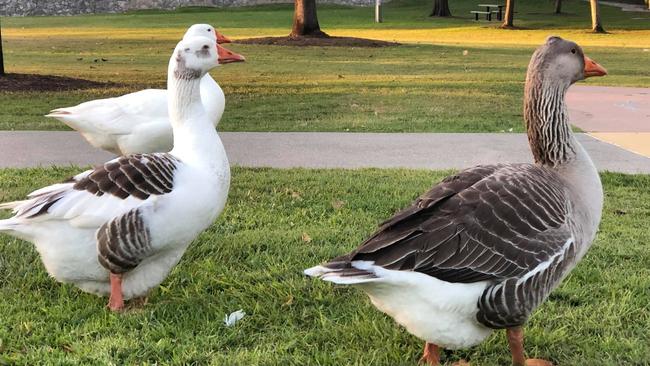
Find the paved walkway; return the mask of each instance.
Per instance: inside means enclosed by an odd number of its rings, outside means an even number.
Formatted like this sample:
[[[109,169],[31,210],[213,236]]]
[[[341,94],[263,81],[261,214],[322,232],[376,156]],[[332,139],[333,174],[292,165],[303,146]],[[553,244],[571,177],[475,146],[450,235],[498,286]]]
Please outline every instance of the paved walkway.
[[[400,167],[436,169],[462,168],[478,164],[498,162],[525,162],[531,159],[525,134],[499,134],[369,133],[221,133],[231,162],[235,165],[254,167],[260,166],[284,168],[297,167],[320,168]],[[590,153],[599,169],[629,173],[650,173],[650,89],[576,85],[570,89],[567,99],[572,122],[589,134],[579,134],[579,139]],[[95,165],[112,158],[111,154],[91,148],[77,132],[0,131],[0,167],[28,167],[58,165]]]
[[[623,11],[628,12],[646,12],[650,11],[646,5],[634,4],[617,2],[609,1],[600,1],[599,4],[602,5],[618,7]],[[584,0],[588,2],[590,0]]]
[[[585,131],[592,132],[650,132],[650,88],[613,87],[573,85],[567,94],[567,104],[569,108],[570,122]]]
[[[567,97],[571,122],[597,139],[613,144],[650,158],[650,88],[607,87],[576,85],[569,89]]]
[[[458,169],[478,164],[501,162],[530,162],[531,158],[526,136],[522,134],[489,134],[485,133],[469,134],[456,133],[446,134],[424,133],[287,133],[225,132],[221,134],[231,163],[238,166],[289,168],[293,167],[322,168],[400,167],[434,169]],[[46,132],[28,131],[8,132],[0,132],[0,167],[28,167],[58,165],[92,165],[102,163],[111,158],[111,154],[91,148],[76,132]],[[591,155],[599,169],[629,173],[650,173],[650,159],[593,138],[585,134],[578,134],[579,139]]]

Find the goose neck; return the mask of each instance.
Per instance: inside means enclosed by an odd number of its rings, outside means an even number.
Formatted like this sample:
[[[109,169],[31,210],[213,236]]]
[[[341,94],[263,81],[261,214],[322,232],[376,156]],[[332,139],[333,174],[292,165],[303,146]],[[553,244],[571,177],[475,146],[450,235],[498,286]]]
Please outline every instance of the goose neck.
[[[199,115],[204,113],[201,101],[200,84],[200,79],[181,79],[171,76],[168,81],[169,111],[170,118],[173,128],[195,118]]]
[[[565,95],[570,85],[529,74],[526,81],[524,103],[524,115],[529,143],[535,162],[545,166],[556,167],[570,162],[574,160],[578,151],[576,145],[578,143],[572,133],[569,123],[568,113],[565,101]]]
[[[211,118],[213,124],[217,125],[222,115],[225,108],[225,97],[222,90],[216,81],[212,78],[210,74],[206,74],[201,80],[200,85],[200,90],[202,103],[209,118]]]

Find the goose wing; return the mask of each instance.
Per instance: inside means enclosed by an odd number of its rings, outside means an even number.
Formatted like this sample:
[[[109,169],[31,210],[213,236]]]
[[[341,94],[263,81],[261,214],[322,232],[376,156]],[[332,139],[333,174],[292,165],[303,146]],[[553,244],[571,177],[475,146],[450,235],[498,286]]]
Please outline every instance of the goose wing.
[[[3,204],[1,208],[13,208],[15,220],[25,223],[46,220],[68,220],[72,225],[82,227],[97,227],[133,209],[147,204],[174,190],[174,174],[182,164],[178,159],[168,153],[155,153],[153,154],[137,154],[116,158],[94,169],[83,172],[61,183],[45,187],[31,193],[27,200]]]

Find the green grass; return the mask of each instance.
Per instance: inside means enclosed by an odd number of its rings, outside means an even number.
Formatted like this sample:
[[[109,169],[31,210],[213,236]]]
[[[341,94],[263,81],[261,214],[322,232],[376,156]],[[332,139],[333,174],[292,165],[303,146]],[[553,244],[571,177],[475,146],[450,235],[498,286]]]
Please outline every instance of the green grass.
[[[152,293],[146,307],[116,316],[105,309],[106,300],[49,279],[32,246],[4,235],[0,239],[0,364],[156,364],[269,365],[415,365],[423,343],[395,325],[392,320],[375,310],[361,292],[302,277],[300,270],[352,249],[381,221],[447,174],[443,172],[403,170],[280,170],[235,168],[234,173],[228,206],[217,222],[197,239],[163,285]],[[532,317],[527,330],[526,344],[529,356],[549,358],[557,365],[646,365],[650,356],[650,232],[646,226],[650,211],[650,175],[602,174],[606,197],[603,220],[597,241],[583,261]],[[79,170],[72,168],[0,170],[0,201],[22,198],[28,191],[64,178]],[[467,358],[476,366],[509,364],[509,355],[503,331],[498,333],[476,348],[447,354],[446,361]],[[222,326],[223,314],[242,308],[248,315],[233,328]],[[301,239],[304,232],[311,238],[310,243]]]
[[[565,0],[563,15],[552,15],[552,3],[543,1],[519,1],[517,7],[516,24],[527,29],[512,31],[496,29],[497,23],[474,23],[468,11],[476,7],[475,0],[458,0],[451,3],[454,19],[436,19],[428,17],[430,2],[397,0],[386,5],[386,23],[372,23],[372,9],[335,6],[319,6],[319,18],[322,28],[331,34],[403,41],[405,46],[378,49],[309,47],[303,48],[244,45],[234,44],[231,48],[247,56],[247,63],[228,65],[212,72],[225,90],[228,104],[219,129],[230,131],[289,131],[480,132],[522,131],[521,102],[526,65],[533,50],[548,34],[557,34],[579,41],[590,56],[608,68],[610,75],[589,81],[584,84],[650,86],[650,18],[647,14],[625,13],[615,8],[602,6],[603,23],[612,34],[596,35],[588,33],[590,8],[583,1]],[[291,27],[292,5],[272,5],[259,7],[218,9],[192,8],[171,12],[151,11],[91,16],[3,18],[3,37],[7,70],[11,72],[53,74],[122,83],[119,87],[70,92],[40,92],[0,93],[0,129],[67,129],[62,123],[41,116],[53,108],[72,105],[88,100],[119,95],[147,87],[164,87],[168,54],[188,25],[200,22],[212,23],[232,38],[269,35],[286,35]],[[108,62],[93,62],[103,56]]]

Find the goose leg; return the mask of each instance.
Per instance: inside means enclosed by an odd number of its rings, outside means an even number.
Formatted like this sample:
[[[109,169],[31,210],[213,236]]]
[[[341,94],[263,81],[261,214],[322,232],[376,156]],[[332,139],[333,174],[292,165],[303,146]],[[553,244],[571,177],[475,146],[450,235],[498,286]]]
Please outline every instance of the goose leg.
[[[108,307],[112,311],[118,312],[124,310],[124,303],[122,291],[122,275],[118,274],[110,273],[110,280],[111,290]]]
[[[425,363],[429,365],[434,366],[440,365],[440,349],[437,345],[430,343],[426,342],[424,348],[423,354],[419,361],[420,364],[425,364]]]
[[[519,327],[509,328],[506,331],[510,349],[512,356],[512,362],[513,366],[554,366],[551,362],[545,360],[539,359],[526,359],[524,354],[523,339],[524,339],[523,328]]]
[[[440,365],[440,347],[432,343],[426,342],[424,345],[424,351],[421,358],[419,363],[425,363],[434,366]]]

